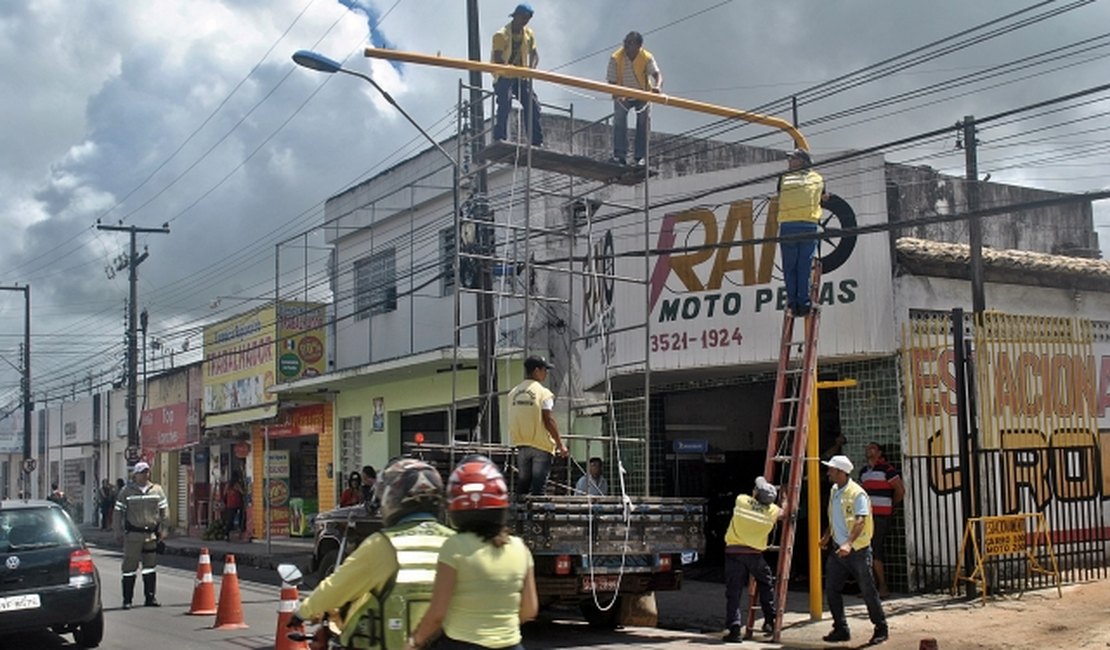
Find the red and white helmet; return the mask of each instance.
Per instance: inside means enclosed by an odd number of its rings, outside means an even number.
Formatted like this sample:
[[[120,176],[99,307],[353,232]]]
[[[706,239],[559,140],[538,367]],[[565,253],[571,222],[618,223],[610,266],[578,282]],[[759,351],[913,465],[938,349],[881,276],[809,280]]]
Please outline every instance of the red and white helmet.
[[[508,489],[502,474],[494,463],[484,456],[476,455],[465,458],[454,470],[448,480],[448,509],[453,512],[481,510],[506,509],[509,507]]]

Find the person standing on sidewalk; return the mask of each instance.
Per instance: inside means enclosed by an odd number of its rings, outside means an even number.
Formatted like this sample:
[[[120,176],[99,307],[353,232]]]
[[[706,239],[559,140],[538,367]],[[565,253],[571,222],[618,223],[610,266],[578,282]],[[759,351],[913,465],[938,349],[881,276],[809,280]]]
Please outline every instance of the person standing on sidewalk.
[[[108,478],[104,478],[98,492],[98,504],[101,515],[101,530],[110,530],[112,526],[112,515],[114,508],[116,497],[116,492]]]
[[[118,514],[115,524],[117,543],[123,544],[122,577],[123,609],[131,609],[138,570],[141,562],[145,606],[160,607],[156,597],[156,553],[159,543],[165,538],[168,521],[168,502],[164,492],[160,486],[150,481],[150,467],[148,463],[141,461],[134,465],[133,480],[118,493],[115,507]]]
[[[525,128],[531,128],[532,146],[541,147],[543,142],[539,102],[533,90],[533,84],[530,79],[495,75],[493,88],[496,102],[493,136],[495,141],[507,140],[507,126],[513,95],[519,99],[525,118]],[[491,59],[493,63],[534,69],[538,66],[539,58],[535,34],[527,25],[534,13],[531,5],[523,3],[517,5],[510,16],[513,20],[493,35]]]
[[[825,591],[833,621],[833,630],[822,638],[827,642],[850,641],[851,636],[844,609],[843,590],[849,578],[854,578],[866,603],[870,620],[875,628],[869,644],[876,644],[888,640],[888,626],[872,573],[872,554],[870,544],[873,532],[873,519],[869,497],[863,487],[849,478],[854,466],[846,455],[837,455],[821,463],[826,466],[829,480],[833,483],[828,504],[829,528],[821,538],[821,547],[826,547],[831,540],[834,546],[826,561]]]
[[[548,375],[548,371],[554,368],[544,357],[531,356],[524,360],[525,379],[508,393],[509,430],[512,444],[517,450],[517,496],[531,495],[540,497],[544,494],[554,454],[566,457],[568,451],[561,439],[553,414],[554,393],[542,385]]]
[[[232,531],[239,532],[243,530],[244,494],[241,476],[237,470],[232,472],[230,479],[224,493],[224,506],[225,540],[230,541],[232,537]]]
[[[609,84],[657,93],[661,92],[662,75],[654,56],[643,47],[643,35],[633,30],[625,36],[622,47],[612,53],[607,70],[607,80]],[[641,166],[646,155],[650,106],[647,102],[631,99],[614,94],[613,149],[612,164],[626,165],[628,149],[628,114],[630,110],[636,112],[636,127],[634,145],[634,166]]]
[[[774,634],[775,609],[772,572],[763,555],[768,545],[768,537],[777,521],[782,517],[782,510],[775,502],[777,498],[777,489],[760,476],[755,479],[755,485],[752,495],[737,495],[732,518],[725,537],[726,620],[728,632],[723,640],[727,643],[742,643],[741,628],[742,624],[741,599],[743,591],[747,589],[750,577],[756,580],[764,620],[762,631],[766,634]]]
[[[873,557],[873,570],[880,597],[885,598],[891,595],[885,578],[885,540],[890,527],[894,510],[904,499],[904,485],[899,470],[885,458],[885,446],[875,442],[869,442],[865,451],[868,464],[860,472],[860,483],[867,492],[871,502],[874,530],[871,542]]]

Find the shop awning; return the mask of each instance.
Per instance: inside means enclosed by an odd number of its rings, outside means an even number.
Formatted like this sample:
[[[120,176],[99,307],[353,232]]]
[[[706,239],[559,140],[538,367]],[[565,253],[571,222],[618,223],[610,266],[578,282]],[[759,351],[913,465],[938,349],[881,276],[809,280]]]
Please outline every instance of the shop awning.
[[[278,403],[273,403],[265,405],[231,412],[219,413],[205,415],[205,428],[210,429],[218,427],[274,418],[278,412]]]

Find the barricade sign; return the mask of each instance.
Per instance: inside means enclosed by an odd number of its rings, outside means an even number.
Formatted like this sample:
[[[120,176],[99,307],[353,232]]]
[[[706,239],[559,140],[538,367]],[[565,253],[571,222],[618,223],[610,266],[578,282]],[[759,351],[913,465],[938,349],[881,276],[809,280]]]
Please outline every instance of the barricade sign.
[[[957,593],[960,580],[977,584],[985,606],[988,589],[985,562],[993,558],[1024,554],[1029,565],[1024,585],[1028,586],[1034,573],[1053,576],[1058,594],[1062,598],[1060,575],[1047,523],[1043,513],[1024,513],[1020,514],[970,518],[966,525],[961,544],[952,588],[953,594]],[[970,543],[974,558],[974,570],[967,576],[962,574],[962,563]],[[1037,553],[1043,547],[1051,566],[1050,570],[1042,565]],[[1033,530],[1028,530],[1031,522]]]

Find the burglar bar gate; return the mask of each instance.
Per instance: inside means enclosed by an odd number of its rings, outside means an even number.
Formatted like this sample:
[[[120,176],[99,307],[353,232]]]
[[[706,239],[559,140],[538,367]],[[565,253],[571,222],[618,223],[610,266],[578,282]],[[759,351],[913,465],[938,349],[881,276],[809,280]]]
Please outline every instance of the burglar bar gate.
[[[1097,327],[1087,319],[986,313],[973,322],[957,310],[951,313],[912,311],[902,333],[907,429],[904,470],[907,486],[907,538],[911,587],[917,590],[942,590],[952,585],[962,531],[969,517],[1042,512],[1049,522],[1063,580],[1084,580],[1106,576],[1103,469],[1097,422],[1099,373],[1091,349]],[[1023,588],[1027,563],[1020,557],[1000,557],[987,562],[988,585],[992,593]],[[1048,586],[1047,577],[1033,576],[1034,587]],[[962,425],[959,416],[965,408],[970,417]]]

